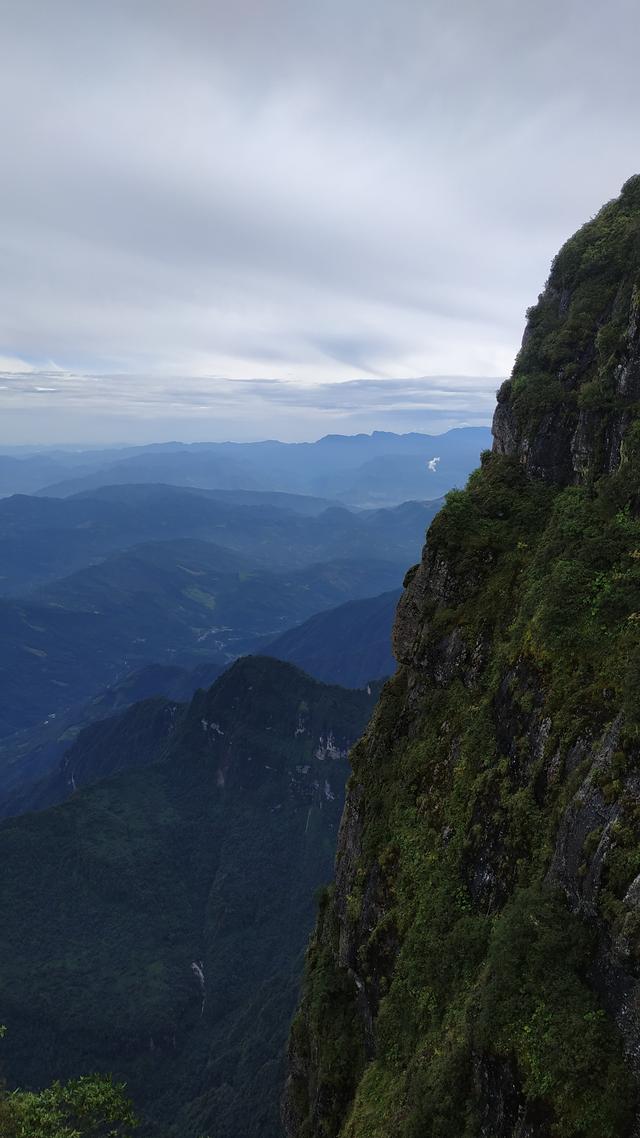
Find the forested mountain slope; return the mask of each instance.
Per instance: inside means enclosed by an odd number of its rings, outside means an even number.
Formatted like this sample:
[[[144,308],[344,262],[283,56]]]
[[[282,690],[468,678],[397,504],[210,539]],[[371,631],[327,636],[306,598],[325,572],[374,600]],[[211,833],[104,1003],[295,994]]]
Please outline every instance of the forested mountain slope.
[[[327,503],[324,509],[301,514],[303,496],[277,495],[286,505],[272,505],[270,494],[255,492],[250,502],[214,498],[214,492],[164,485],[103,486],[88,496],[82,495],[61,499],[18,495],[0,500],[0,593],[16,596],[142,543],[192,538],[229,549],[268,570],[289,572],[323,561],[369,557],[373,549],[382,550],[385,559],[405,565],[417,556],[425,528],[440,507],[440,502],[406,502],[396,508],[355,512]]]
[[[407,576],[394,631],[400,670],[386,686],[366,735],[352,753],[353,770],[339,840],[335,886],[325,895],[308,955],[305,993],[292,1030],[285,1118],[290,1138],[627,1138],[638,1133],[640,1024],[640,177],[563,246],[529,321],[512,377],[499,392],[493,446],[463,492],[454,492],[431,526],[423,559]]]
[[[0,1005],[8,1033],[0,1057],[10,1085],[36,1086],[88,1072],[110,1072],[124,1080],[145,1123],[142,1133],[158,1138],[277,1138],[287,1030],[296,998],[304,946],[312,925],[315,891],[330,874],[347,770],[347,750],[364,728],[375,699],[366,693],[318,684],[288,664],[252,656],[236,662],[208,691],[199,691],[185,711],[149,701],[77,738],[68,770],[87,785],[62,805],[0,824],[2,936],[0,940]],[[154,742],[158,744],[158,761],[150,763]],[[129,768],[105,780],[103,776],[125,766]]]
[[[369,680],[386,678],[394,672],[396,667],[391,648],[391,630],[400,592],[394,590],[378,596],[350,602],[317,614],[304,623],[289,630],[265,647],[271,656],[291,662],[316,678],[328,683],[338,683],[347,687],[363,687]]]
[[[158,695],[135,703],[128,709],[118,714],[90,723],[82,729],[74,740],[70,740],[59,761],[40,779],[25,779],[17,783],[0,801],[0,817],[15,816],[61,803],[70,797],[79,789],[125,770],[147,765],[162,757],[168,742],[182,720],[187,705]]]
[[[371,558],[331,560],[286,573],[272,573],[229,550],[195,539],[142,544],[41,588],[25,598],[0,599],[0,635],[3,647],[0,662],[0,738],[57,715],[132,671],[150,663],[181,663],[194,666],[199,660],[219,660],[222,665],[257,643],[260,637],[269,638],[325,608],[395,587],[402,574],[399,564]]]
[[[56,769],[81,731],[96,722],[112,718],[139,702],[163,697],[168,704],[188,701],[198,688],[210,686],[227,665],[224,657],[213,654],[205,659],[195,668],[189,669],[172,665],[149,665],[125,675],[90,699],[70,706],[65,712],[32,727],[14,733],[0,740],[0,818],[22,812],[25,802],[32,801],[35,785],[52,773],[57,782]]]

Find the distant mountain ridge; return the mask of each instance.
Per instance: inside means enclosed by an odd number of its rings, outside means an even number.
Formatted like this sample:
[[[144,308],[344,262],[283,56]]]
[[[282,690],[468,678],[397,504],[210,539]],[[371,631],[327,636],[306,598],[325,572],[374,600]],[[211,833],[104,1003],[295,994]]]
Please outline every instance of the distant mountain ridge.
[[[177,663],[191,665],[216,655],[223,664],[255,645],[259,637],[274,639],[274,635],[325,608],[396,586],[403,574],[399,562],[369,559],[336,559],[287,573],[272,573],[233,552],[202,541],[178,540],[142,544],[52,583],[23,598],[0,600],[0,634],[4,643],[0,669],[0,738],[91,696],[126,673],[149,663]]]
[[[187,698],[193,690],[189,671],[200,664],[209,682],[239,654],[259,650],[280,633],[320,611],[399,585],[407,564],[415,561],[438,503],[408,502],[390,509],[353,512],[327,500],[257,491],[222,492],[152,484],[101,487],[89,494],[63,499],[16,495],[0,503],[0,601],[0,815],[8,797],[45,775],[75,731],[100,714],[100,693],[119,689],[128,675],[143,670],[159,682],[136,695]],[[101,714],[118,709],[109,703]],[[353,677],[339,673],[347,684]]]
[[[480,452],[491,444],[488,427],[464,427],[436,435],[413,433],[402,435],[382,431],[352,436],[329,435],[313,443],[283,443],[271,440],[255,443],[166,444],[161,446],[78,452],[44,452],[23,458],[0,454],[0,495],[18,492],[39,493],[63,497],[111,483],[158,482],[223,490],[274,491],[333,498],[357,507],[392,506],[408,498],[435,499],[454,486],[462,486],[478,462]]]
[[[292,570],[336,558],[366,558],[373,549],[383,551],[384,558],[405,565],[416,558],[425,530],[441,503],[406,502],[396,507],[354,513],[328,500],[257,492],[218,492],[160,484],[107,485],[64,499],[17,495],[0,500],[0,593],[17,595],[100,561],[114,553],[147,542],[190,538],[210,542],[245,556],[271,570]]]
[[[72,755],[79,732],[86,750],[87,730],[97,724],[96,739],[103,740],[103,722],[113,723],[133,709],[132,729],[124,732],[134,739],[139,708],[157,704],[158,717],[144,716],[143,722],[154,730],[170,729],[174,721],[171,711],[191,698],[197,687],[208,687],[227,665],[224,654],[213,652],[194,668],[168,664],[148,664],[116,681],[94,697],[54,716],[51,720],[0,739],[0,818],[59,802],[68,796],[70,785],[82,785],[84,780]],[[391,648],[391,630],[400,589],[348,603],[320,612],[273,640],[264,637],[260,649],[274,658],[291,663],[318,681],[350,688],[362,688],[395,672],[396,664]],[[154,746],[159,737],[152,733]],[[142,753],[149,749],[142,743]]]
[[[350,688],[363,688],[369,681],[390,676],[396,671],[396,663],[390,643],[395,611],[402,592],[398,589],[377,596],[349,602],[335,608],[316,614],[304,623],[289,630],[264,647],[275,658],[289,661],[317,679],[327,683],[337,683]]]

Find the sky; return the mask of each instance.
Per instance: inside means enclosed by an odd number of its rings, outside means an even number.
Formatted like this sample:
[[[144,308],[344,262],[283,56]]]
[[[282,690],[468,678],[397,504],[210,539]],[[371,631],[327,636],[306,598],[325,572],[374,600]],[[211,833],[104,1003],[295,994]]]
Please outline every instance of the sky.
[[[490,421],[496,387],[514,363],[527,307],[536,300],[558,246],[640,169],[640,88],[637,82],[640,5],[631,0],[304,0],[0,0],[0,444],[313,437],[332,431],[385,429],[430,431]]]

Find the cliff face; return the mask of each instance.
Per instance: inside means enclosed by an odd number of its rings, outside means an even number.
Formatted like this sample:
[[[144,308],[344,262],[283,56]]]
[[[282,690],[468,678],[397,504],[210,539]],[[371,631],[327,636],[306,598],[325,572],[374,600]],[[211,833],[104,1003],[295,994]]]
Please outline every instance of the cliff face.
[[[493,427],[495,453],[516,457],[530,476],[558,485],[588,482],[618,469],[623,456],[623,442],[631,427],[640,393],[640,285],[637,274],[640,255],[640,177],[627,181],[618,200],[606,206],[565,245],[554,261],[548,283],[536,306],[529,311],[522,346],[512,376],[499,391]]]
[[[352,755],[353,771],[339,837],[335,884],[324,896],[308,956],[303,997],[292,1029],[284,1117],[289,1138],[617,1138],[640,1134],[636,1111],[640,1070],[640,356],[640,178],[636,178],[562,248],[528,324],[513,374],[499,391],[493,446],[463,492],[453,492],[431,526],[421,564],[408,572],[393,635],[399,671],[385,687],[370,726]]]

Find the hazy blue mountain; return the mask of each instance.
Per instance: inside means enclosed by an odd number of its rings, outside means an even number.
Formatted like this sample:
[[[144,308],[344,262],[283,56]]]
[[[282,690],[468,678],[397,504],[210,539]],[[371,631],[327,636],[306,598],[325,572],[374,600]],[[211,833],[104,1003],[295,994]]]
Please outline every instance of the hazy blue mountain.
[[[466,428],[450,431],[440,436],[407,435],[403,436],[383,435],[385,446],[367,448],[357,466],[341,467],[340,458],[333,455],[325,470],[314,478],[314,492],[360,507],[394,504],[409,499],[433,499],[442,497],[451,488],[464,486],[471,471],[477,467],[481,451],[491,445],[490,432],[484,428]]]
[[[2,804],[1,816],[7,817],[45,808],[63,802],[79,789],[124,770],[146,765],[160,757],[167,741],[181,719],[186,704],[156,696],[139,701],[120,713],[105,719],[99,719],[83,728],[72,743],[66,747],[60,761],[42,778],[33,783],[25,783]]]
[[[197,686],[190,671],[202,660],[208,683],[239,653],[263,648],[277,634],[340,602],[377,594],[401,581],[406,565],[415,561],[438,503],[407,502],[396,508],[354,512],[308,497],[251,492],[206,491],[151,484],[101,487],[87,495],[56,499],[19,495],[0,500],[0,565],[4,588],[22,599],[0,602],[0,627],[4,647],[0,662],[0,815],[18,788],[29,785],[50,770],[80,727],[140,699],[158,695],[186,699]],[[133,672],[147,676],[148,685],[122,697],[127,677]],[[344,683],[369,680],[378,668],[361,672],[342,670]],[[194,540],[142,542],[142,537],[174,538],[194,534]],[[171,668],[181,678],[170,682]]]
[[[18,495],[0,500],[0,592],[16,595],[98,561],[110,553],[148,541],[195,538],[237,551],[270,569],[291,570],[335,558],[365,558],[375,549],[386,558],[406,565],[418,558],[426,528],[441,503],[409,502],[393,509],[355,513],[334,504],[321,510],[321,500],[298,496],[239,492],[220,498],[221,491],[207,492],[165,485],[143,484],[102,487],[87,494],[61,499]],[[242,495],[245,505],[235,500]],[[274,497],[283,504],[274,506]]]
[[[349,688],[361,688],[373,679],[387,677],[395,672],[396,664],[391,648],[391,634],[395,612],[402,590],[394,590],[378,596],[355,601],[318,613],[302,624],[289,630],[267,645],[265,650],[278,659],[289,661],[317,679],[329,683],[338,683]]]
[[[161,695],[171,702],[188,700],[198,687],[209,687],[224,669],[214,655],[205,657],[195,668],[187,668],[176,665],[150,664],[128,674],[111,687],[100,693],[91,702],[92,718],[103,717],[125,709],[135,703]]]
[[[273,491],[337,498],[353,506],[394,505],[408,498],[429,499],[440,497],[446,489],[465,484],[467,476],[478,464],[480,452],[491,444],[489,428],[457,428],[436,437],[417,433],[401,435],[383,431],[353,436],[329,435],[313,443],[284,443],[273,441],[254,443],[214,443],[135,448],[77,454],[70,459],[66,452],[53,458],[60,466],[60,477],[39,480],[34,476],[24,485],[32,464],[39,474],[41,461],[52,462],[50,454],[10,461],[19,463],[23,481],[11,485],[9,472],[3,481],[4,493],[37,489],[50,495],[64,496],[110,484],[141,482],[163,482],[178,485],[219,489]]]
[[[188,709],[175,713],[171,731],[166,732],[161,703],[139,705],[107,724],[97,724],[79,737],[72,751],[75,773],[112,777],[77,791],[67,803],[0,824],[2,936],[0,940],[0,1004],[8,1030],[5,1069],[9,1082],[32,1086],[90,1071],[110,1071],[125,1080],[153,1138],[277,1138],[285,1043],[318,889],[330,877],[348,767],[346,752],[366,724],[376,696],[319,684],[290,666],[270,659],[248,658],[237,662],[209,691],[198,691]],[[157,742],[159,759],[149,765]]]
[[[320,498],[305,494],[297,494],[281,491],[208,489],[192,487],[191,491],[229,504],[233,503],[240,506],[272,506],[306,516],[316,516],[335,503],[329,498]]]
[[[0,818],[22,812],[26,803],[31,802],[35,787],[52,772],[56,772],[64,756],[82,730],[95,722],[122,712],[138,702],[162,697],[171,705],[188,700],[199,687],[208,687],[228,665],[227,654],[211,652],[194,668],[158,664],[148,665],[124,676],[89,700],[75,704],[30,727],[22,729],[0,739]],[[61,782],[56,776],[55,786]]]
[[[4,453],[0,453],[0,496],[21,493],[32,494],[52,481],[74,476],[82,476],[113,462],[130,458],[142,453],[168,453],[182,447],[179,443],[166,443],[140,447],[123,447],[79,449],[75,448],[35,447],[4,448]]]
[[[132,483],[159,482],[188,487],[192,486],[205,488],[258,490],[262,488],[253,464],[243,460],[241,456],[221,453],[214,443],[209,450],[193,450],[188,445],[175,452],[163,453],[144,453],[131,457],[117,457],[88,474],[76,475],[44,488],[41,493],[57,496],[66,496],[83,491],[92,490],[104,485]],[[286,489],[280,486],[267,486],[268,489]]]
[[[193,665],[215,653],[228,660],[248,649],[259,637],[270,638],[325,608],[397,586],[404,570],[399,563],[371,558],[334,560],[286,573],[271,573],[232,552],[207,542],[186,540],[143,544],[37,590],[27,598],[0,600],[0,632],[3,648],[0,664],[0,737],[48,719],[90,697],[125,674],[149,663],[175,663]]]
[[[0,454],[0,495],[20,493],[32,494],[51,481],[72,475],[73,468],[46,453],[22,457],[6,454]]]

